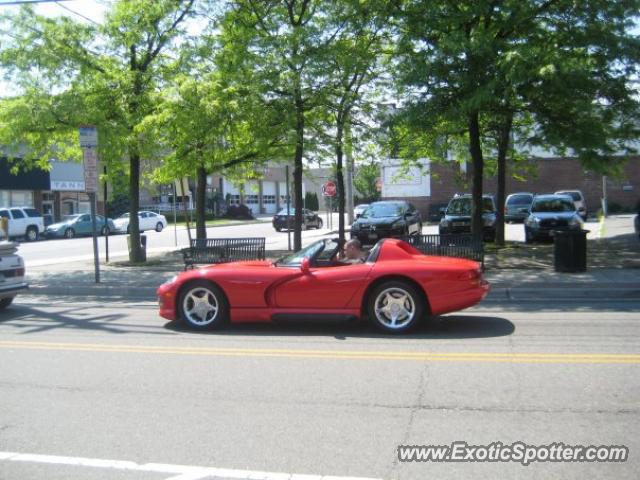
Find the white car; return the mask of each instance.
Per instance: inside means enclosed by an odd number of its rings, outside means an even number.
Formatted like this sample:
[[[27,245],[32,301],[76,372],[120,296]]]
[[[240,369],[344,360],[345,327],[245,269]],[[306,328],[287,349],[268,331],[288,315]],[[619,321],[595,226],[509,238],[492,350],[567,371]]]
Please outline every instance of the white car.
[[[555,194],[558,195],[565,195],[571,197],[574,204],[578,213],[584,221],[586,221],[588,214],[586,202],[584,196],[581,191],[577,190],[563,190],[561,191],[556,191]]]
[[[154,230],[160,233],[167,225],[167,221],[164,215],[162,215],[149,211],[138,211],[139,228],[140,232],[144,232],[146,230]],[[125,213],[113,221],[117,232],[126,233],[130,232],[129,226],[130,220],[129,213]]]
[[[23,259],[16,253],[18,244],[13,242],[5,241],[0,241],[0,312],[8,307],[19,292],[28,288],[28,284],[25,279],[25,269]]]
[[[30,207],[11,207],[7,208],[0,208],[0,217],[5,218],[8,222],[8,235],[10,238],[19,237],[23,237],[28,241],[34,241],[38,239],[39,235],[43,233],[45,229],[43,216],[36,210]]]

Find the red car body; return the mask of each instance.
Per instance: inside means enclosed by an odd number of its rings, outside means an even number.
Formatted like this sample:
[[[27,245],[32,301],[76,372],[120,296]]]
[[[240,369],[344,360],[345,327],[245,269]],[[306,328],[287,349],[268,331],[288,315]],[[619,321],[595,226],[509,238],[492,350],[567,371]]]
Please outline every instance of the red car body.
[[[214,265],[183,272],[157,289],[160,306],[160,316],[170,320],[181,318],[180,301],[184,302],[184,291],[191,285],[213,285],[223,292],[229,321],[234,322],[268,322],[280,319],[298,319],[324,317],[351,317],[362,318],[367,312],[367,303],[373,290],[388,285],[408,285],[418,302],[424,303],[424,314],[438,315],[463,309],[475,305],[485,297],[489,290],[489,283],[483,280],[480,265],[470,260],[448,257],[426,256],[405,242],[395,239],[385,239],[374,248],[365,263],[344,265],[331,262],[318,266],[302,261],[300,266],[283,266],[271,261],[245,261]]]

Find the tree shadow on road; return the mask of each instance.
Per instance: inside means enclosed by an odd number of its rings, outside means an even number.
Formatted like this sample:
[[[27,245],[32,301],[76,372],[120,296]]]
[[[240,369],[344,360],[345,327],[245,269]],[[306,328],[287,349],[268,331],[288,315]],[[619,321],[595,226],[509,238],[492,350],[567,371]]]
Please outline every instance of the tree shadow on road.
[[[247,323],[231,325],[222,330],[204,331],[194,331],[189,329],[180,322],[176,321],[168,322],[164,327],[169,330],[197,335],[275,337],[316,336],[333,337],[340,340],[355,338],[406,339],[458,339],[499,337],[511,335],[515,330],[514,324],[508,320],[500,317],[481,315],[448,315],[434,318],[429,322],[425,323],[409,333],[398,335],[387,334],[379,331],[370,323],[363,321],[341,322],[309,322]]]

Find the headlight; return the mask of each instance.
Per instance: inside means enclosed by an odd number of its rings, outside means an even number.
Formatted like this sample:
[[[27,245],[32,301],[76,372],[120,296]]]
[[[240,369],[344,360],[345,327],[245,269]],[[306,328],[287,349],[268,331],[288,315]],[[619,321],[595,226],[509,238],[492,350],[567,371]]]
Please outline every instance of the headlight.
[[[571,227],[579,227],[582,225],[582,221],[580,217],[576,216],[574,216],[569,220],[568,225]]]
[[[526,219],[526,224],[529,226],[538,226],[539,224],[539,220],[538,218],[534,216],[531,216]]]

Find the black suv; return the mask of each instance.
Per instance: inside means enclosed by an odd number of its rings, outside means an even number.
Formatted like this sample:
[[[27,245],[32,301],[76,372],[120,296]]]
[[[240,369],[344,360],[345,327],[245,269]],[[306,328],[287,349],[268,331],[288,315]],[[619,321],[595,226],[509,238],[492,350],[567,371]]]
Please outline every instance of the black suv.
[[[439,234],[448,234],[471,233],[472,199],[472,195],[458,195],[451,199],[439,224]],[[483,239],[486,241],[494,241],[496,233],[496,209],[494,200],[491,195],[483,195]]]
[[[410,235],[417,235],[421,234],[422,228],[422,222],[420,213],[411,203],[404,201],[378,201],[370,204],[368,208],[362,214],[351,226],[351,238],[356,238],[363,244],[375,244],[380,238],[395,237],[400,237]]]

